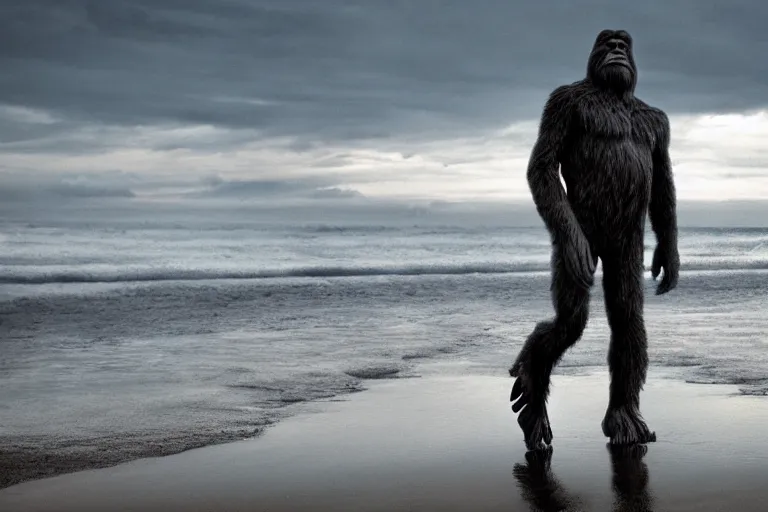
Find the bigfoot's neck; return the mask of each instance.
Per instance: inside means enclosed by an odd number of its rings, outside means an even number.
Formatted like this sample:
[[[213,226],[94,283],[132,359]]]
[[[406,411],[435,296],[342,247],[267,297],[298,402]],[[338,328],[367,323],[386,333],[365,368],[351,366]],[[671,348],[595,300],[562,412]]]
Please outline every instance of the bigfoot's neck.
[[[629,69],[619,66],[606,66],[601,69],[590,77],[594,84],[600,89],[608,91],[616,95],[617,97],[626,102],[634,98],[634,94],[635,84],[632,73]]]

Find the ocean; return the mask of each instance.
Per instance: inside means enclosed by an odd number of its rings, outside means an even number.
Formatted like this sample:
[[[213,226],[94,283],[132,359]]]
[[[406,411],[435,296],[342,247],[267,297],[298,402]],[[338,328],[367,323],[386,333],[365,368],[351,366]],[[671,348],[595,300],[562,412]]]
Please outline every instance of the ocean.
[[[319,399],[333,400],[364,389],[371,378],[416,378],[430,372],[468,371],[504,375],[535,323],[552,315],[549,288],[549,239],[543,227],[514,227],[410,222],[402,223],[251,222],[246,219],[202,216],[178,220],[127,219],[114,215],[105,219],[57,218],[43,222],[1,221],[0,229],[0,446],[59,453],[63,450],[117,450],[125,459],[138,452],[135,445],[174,443],[187,447],[251,435],[297,410],[295,405]],[[645,313],[651,367],[668,367],[677,378],[691,382],[737,384],[742,394],[768,394],[768,314],[768,228],[682,228],[679,236],[682,267],[678,289],[658,297],[648,272]],[[593,291],[590,321],[581,341],[566,354],[555,373],[575,373],[606,364],[609,335],[598,277]],[[650,263],[655,241],[649,230],[646,242],[646,268]]]

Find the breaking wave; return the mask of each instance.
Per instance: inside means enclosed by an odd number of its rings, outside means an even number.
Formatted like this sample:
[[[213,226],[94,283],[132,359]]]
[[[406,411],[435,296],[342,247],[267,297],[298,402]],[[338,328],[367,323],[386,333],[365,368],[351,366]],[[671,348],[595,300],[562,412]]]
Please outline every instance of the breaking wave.
[[[548,265],[532,263],[518,264],[494,263],[478,264],[451,264],[384,266],[311,266],[277,269],[249,270],[199,269],[170,269],[166,268],[118,269],[108,271],[90,270],[74,270],[46,271],[42,269],[33,269],[21,271],[9,269],[0,269],[0,283],[12,284],[83,283],[116,282],[241,279],[260,279],[297,277],[320,278],[398,275],[402,276],[429,275],[486,274],[539,271],[549,269]]]
[[[455,275],[474,274],[500,274],[550,271],[549,261],[511,263],[421,264],[354,266],[307,266],[266,269],[214,269],[157,267],[135,268],[85,269],[81,268],[48,270],[44,267],[19,269],[12,266],[0,270],[0,284],[102,283],[138,282],[145,281],[185,281],[241,279],[314,278],[326,278],[384,276]],[[684,262],[681,271],[756,270],[768,270],[768,261],[714,261]]]

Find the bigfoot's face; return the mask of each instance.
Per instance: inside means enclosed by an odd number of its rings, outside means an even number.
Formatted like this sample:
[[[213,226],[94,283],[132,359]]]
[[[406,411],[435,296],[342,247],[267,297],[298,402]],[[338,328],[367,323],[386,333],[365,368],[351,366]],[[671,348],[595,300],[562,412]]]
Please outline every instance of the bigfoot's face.
[[[590,55],[588,66],[588,77],[592,79],[596,85],[609,88],[621,93],[634,90],[637,72],[632,52],[632,38],[625,30],[603,30],[597,37]]]

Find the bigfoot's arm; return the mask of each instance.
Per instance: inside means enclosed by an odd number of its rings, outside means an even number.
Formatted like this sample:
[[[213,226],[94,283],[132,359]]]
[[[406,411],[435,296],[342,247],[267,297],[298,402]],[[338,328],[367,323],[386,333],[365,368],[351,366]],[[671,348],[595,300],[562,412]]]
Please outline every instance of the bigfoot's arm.
[[[662,112],[657,110],[658,122],[656,146],[653,153],[653,173],[649,215],[652,228],[656,235],[657,245],[654,255],[651,269],[653,278],[657,278],[662,268],[664,269],[664,276],[656,291],[657,294],[663,294],[677,287],[679,264],[679,259],[677,243],[676,193],[671,164],[668,151],[670,138],[670,131],[668,117]]]
[[[564,260],[569,272],[576,282],[586,287],[591,287],[594,264],[587,241],[569,203],[559,178],[559,157],[568,129],[568,124],[571,114],[571,92],[568,86],[560,86],[552,92],[543,110],[537,140],[532,151],[527,171],[527,180],[538,212],[554,241],[564,253]]]

